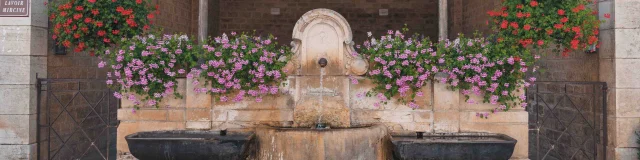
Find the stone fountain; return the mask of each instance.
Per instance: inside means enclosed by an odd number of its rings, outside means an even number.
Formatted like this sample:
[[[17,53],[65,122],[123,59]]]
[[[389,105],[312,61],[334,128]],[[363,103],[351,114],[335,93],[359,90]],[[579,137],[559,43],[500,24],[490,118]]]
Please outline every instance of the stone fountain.
[[[299,19],[294,28],[292,46],[295,54],[288,66],[289,75],[296,79],[292,82],[293,94],[295,103],[293,119],[293,128],[285,128],[274,126],[257,127],[256,132],[259,149],[256,159],[388,159],[391,155],[389,148],[390,143],[387,129],[384,125],[361,126],[352,126],[350,113],[348,92],[351,84],[348,79],[348,75],[361,75],[366,73],[368,67],[366,61],[354,53],[351,29],[347,21],[337,12],[327,9],[316,9],[306,13]]]
[[[292,48],[295,54],[286,67],[289,76],[286,99],[288,113],[293,109],[291,124],[291,114],[287,114],[287,123],[261,123],[261,126],[239,126],[241,131],[227,135],[226,128],[220,127],[220,133],[212,131],[159,131],[134,133],[126,137],[131,153],[141,159],[199,159],[312,160],[354,159],[373,160],[406,159],[506,159],[512,156],[517,140],[503,134],[471,133],[460,133],[459,129],[463,129],[458,121],[454,121],[452,129],[440,129],[450,121],[437,115],[448,112],[434,113],[436,118],[427,118],[417,117],[420,123],[415,123],[413,115],[408,122],[406,116],[396,123],[385,123],[392,125],[414,125],[413,129],[396,129],[392,134],[386,125],[360,122],[358,110],[350,110],[357,105],[352,106],[349,94],[357,88],[350,83],[349,76],[357,76],[365,74],[368,68],[367,62],[356,54],[353,46],[351,29],[347,21],[337,12],[327,9],[315,9],[304,14],[294,26]],[[440,90],[440,94],[451,95],[455,98],[448,98],[444,96],[433,96],[443,104],[433,106],[432,110],[426,109],[417,113],[428,113],[439,108],[457,108],[460,103],[454,103],[458,93]],[[457,118],[456,115],[463,114],[456,109],[451,109],[452,116],[442,116]],[[250,117],[255,115],[238,115],[238,110],[228,110],[236,112],[231,117]],[[417,125],[424,126],[435,125],[434,129],[416,129]],[[417,135],[402,133],[403,131],[416,131]],[[399,114],[406,115],[406,111],[398,110]],[[244,129],[248,129],[250,133],[246,133]],[[228,119],[225,117],[216,119]],[[359,124],[370,124],[365,126]]]

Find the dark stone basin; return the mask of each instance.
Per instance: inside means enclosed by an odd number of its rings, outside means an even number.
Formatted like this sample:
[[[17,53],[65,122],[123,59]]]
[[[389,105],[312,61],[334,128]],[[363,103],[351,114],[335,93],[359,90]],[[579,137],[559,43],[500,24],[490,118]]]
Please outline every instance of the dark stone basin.
[[[216,159],[233,160],[246,159],[252,152],[251,142],[254,138],[254,134],[228,134],[222,137],[219,132],[203,131],[154,131],[150,132],[140,132],[129,135],[125,137],[132,155],[141,160],[203,160]]]
[[[392,136],[392,141],[394,149],[393,154],[395,160],[434,160],[438,159],[457,160],[508,160],[512,155],[517,140],[505,135],[501,134],[475,133],[457,133],[455,134],[425,134],[423,139],[419,139],[415,136]]]

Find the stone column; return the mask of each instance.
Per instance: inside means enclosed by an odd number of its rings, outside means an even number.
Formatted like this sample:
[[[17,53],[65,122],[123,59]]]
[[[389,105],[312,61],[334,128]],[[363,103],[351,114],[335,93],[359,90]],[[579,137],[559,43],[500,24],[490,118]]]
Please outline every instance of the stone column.
[[[439,39],[446,39],[448,34],[448,4],[448,0],[438,0],[439,2]]]
[[[206,40],[207,38],[208,32],[207,34],[208,24],[208,1],[210,0],[199,0],[198,19],[198,38],[199,42],[202,42]]]
[[[598,5],[600,19],[605,20],[600,29],[600,36],[601,46],[599,50],[600,62],[600,81],[606,82],[609,88],[607,96],[608,123],[607,128],[608,132],[607,155],[607,159],[638,159],[637,154],[639,145],[635,142],[638,138],[634,132],[640,131],[640,98],[638,98],[640,91],[640,54],[640,0],[601,0]],[[605,18],[605,14],[610,15]]]
[[[46,66],[47,42],[48,37],[47,28],[47,11],[45,6],[43,0],[30,0],[29,13],[28,17],[0,17],[0,156],[3,159],[36,159],[36,131],[37,127],[36,118],[36,106],[37,102],[36,95],[36,74],[43,79],[47,76]]]

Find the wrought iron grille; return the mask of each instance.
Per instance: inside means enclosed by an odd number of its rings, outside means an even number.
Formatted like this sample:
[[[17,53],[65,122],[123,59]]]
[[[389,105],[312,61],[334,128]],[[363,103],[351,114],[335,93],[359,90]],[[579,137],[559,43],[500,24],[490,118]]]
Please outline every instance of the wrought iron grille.
[[[38,125],[37,132],[37,145],[38,159],[55,160],[53,159],[67,160],[71,159],[110,160],[116,158],[115,141],[118,122],[116,117],[119,106],[119,100],[112,96],[113,92],[107,88],[104,80],[68,79],[38,79],[37,88],[38,104],[37,111],[38,115],[37,119]]]
[[[536,82],[532,87],[527,90],[529,119],[529,158],[535,160],[578,159],[576,160],[599,159],[605,159],[606,155],[607,133],[606,127],[607,123],[606,117],[607,113],[606,103],[607,85],[603,82]]]

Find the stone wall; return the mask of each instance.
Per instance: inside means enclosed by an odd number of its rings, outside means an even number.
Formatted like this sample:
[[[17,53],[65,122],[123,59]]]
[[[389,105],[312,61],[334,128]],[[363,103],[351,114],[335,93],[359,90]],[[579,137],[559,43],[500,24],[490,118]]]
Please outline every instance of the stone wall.
[[[401,29],[406,22],[412,33],[417,32],[433,38],[437,38],[437,8],[437,0],[359,0],[341,1],[337,0],[327,1],[305,0],[215,0],[214,3],[219,3],[219,13],[220,17],[218,22],[210,22],[210,25],[219,25],[219,32],[211,31],[212,35],[219,35],[224,32],[228,33],[232,31],[242,32],[256,30],[256,32],[265,34],[271,33],[278,37],[281,44],[288,44],[291,40],[291,33],[298,18],[308,11],[318,8],[326,8],[336,11],[345,17],[348,21],[354,34],[353,33],[355,43],[362,43],[365,39],[368,31],[372,31],[376,35],[382,35],[389,29]],[[389,16],[379,16],[379,9],[389,9]],[[280,15],[270,15],[271,8],[280,8]]]
[[[47,18],[46,11],[43,0],[31,0],[28,17],[0,17],[0,156],[4,159],[36,159],[36,110],[37,106],[35,86],[36,88],[36,75],[43,78],[47,76],[46,46],[47,42]]]
[[[599,0],[600,18],[607,21],[601,25],[600,32],[601,48],[599,49],[600,75],[600,80],[606,82],[609,87],[607,98],[608,114],[607,116],[608,122],[607,130],[609,130],[607,159],[638,159],[638,149],[640,146],[636,141],[639,137],[634,133],[640,130],[640,100],[637,96],[640,92],[640,52],[639,48],[640,44],[640,1],[636,0]],[[612,17],[608,19],[603,16],[608,12]]]
[[[359,84],[353,85],[349,91],[350,118],[353,126],[363,126],[380,123],[385,124],[392,133],[401,134],[413,133],[417,131],[442,133],[459,132],[489,132],[506,134],[517,139],[518,143],[513,158],[518,159],[525,159],[528,155],[528,142],[527,113],[522,109],[514,109],[508,112],[494,114],[488,119],[482,119],[476,116],[476,112],[485,112],[497,106],[482,104],[467,104],[459,92],[447,90],[443,84],[437,83],[423,87],[424,96],[418,99],[419,108],[414,109],[395,101],[379,107],[374,107],[375,98],[359,96],[374,85],[367,79],[361,78]],[[211,95],[193,93],[192,80],[181,79],[178,84],[177,92],[186,95],[184,99],[167,98],[160,103],[161,108],[145,108],[138,110],[133,110],[133,104],[127,100],[122,99],[122,108],[118,112],[118,118],[121,122],[118,131],[118,151],[121,156],[127,154],[128,148],[123,136],[142,131],[165,130],[219,130],[224,129],[250,131],[260,125],[291,127],[294,123],[294,111],[295,103],[292,89],[288,85],[280,88],[285,93],[274,97],[265,97],[259,104],[251,99],[237,103],[233,102],[216,102]],[[296,77],[290,77],[288,83],[294,82]]]

